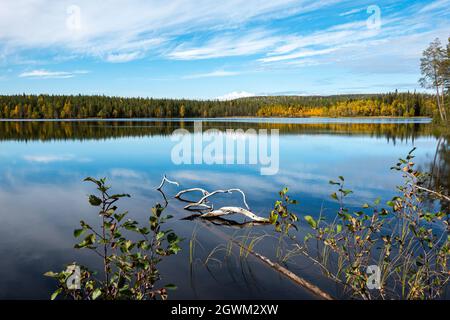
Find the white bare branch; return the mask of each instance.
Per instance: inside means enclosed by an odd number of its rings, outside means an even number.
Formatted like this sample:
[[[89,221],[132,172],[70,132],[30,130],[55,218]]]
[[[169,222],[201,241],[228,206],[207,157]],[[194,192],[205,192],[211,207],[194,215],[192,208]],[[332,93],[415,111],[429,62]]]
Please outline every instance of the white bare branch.
[[[179,187],[179,183],[174,181],[169,180],[166,175],[164,175],[159,186],[159,187],[156,188],[156,190],[161,190],[164,185],[166,182],[172,184],[173,184]]]
[[[262,222],[268,222],[270,221],[266,218],[260,217],[249,211],[243,208],[237,207],[223,207],[221,208],[204,214],[199,217],[201,217],[205,218],[214,217],[218,217],[226,215],[239,214],[243,215],[255,221]]]
[[[224,190],[218,190],[211,192],[201,188],[190,188],[178,192],[174,197],[179,200],[189,202],[191,202],[184,207],[184,209],[192,211],[208,211],[200,215],[201,218],[209,218],[235,214],[240,214],[245,216],[256,222],[268,223],[270,221],[266,218],[260,217],[251,212],[247,202],[245,193],[241,189],[235,188]],[[215,211],[213,205],[207,200],[212,196],[221,193],[230,194],[234,192],[239,192],[242,196],[243,202],[245,205],[246,209],[239,207],[223,207]],[[192,192],[201,192],[202,196],[197,202],[186,199],[181,196]],[[179,186],[179,183],[168,179],[166,175],[164,175],[160,185],[157,189],[161,191],[162,188],[166,182],[172,184]]]
[[[243,197],[243,201],[247,209],[250,210],[250,209],[246,201],[246,197],[243,191],[239,189],[233,188],[235,189],[221,190],[217,190],[210,193],[204,194],[204,195],[198,202],[194,203],[194,202],[186,206],[187,207],[189,208],[190,207],[196,206],[203,203],[207,201],[208,198],[216,194],[221,193],[232,193],[235,191],[241,193],[241,194]]]
[[[187,201],[193,202],[195,201],[186,200],[188,199],[183,199],[181,196],[186,193],[198,191],[202,193],[203,195],[204,196],[209,194],[209,192],[201,188],[192,188],[190,189],[182,190],[175,195],[174,198],[184,201]]]

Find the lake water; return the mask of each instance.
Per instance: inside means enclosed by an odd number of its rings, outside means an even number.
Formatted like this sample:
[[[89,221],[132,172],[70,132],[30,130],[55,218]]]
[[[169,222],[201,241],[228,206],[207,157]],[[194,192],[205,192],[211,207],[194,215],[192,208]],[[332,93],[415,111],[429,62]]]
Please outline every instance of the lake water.
[[[82,219],[94,223],[98,217],[95,209],[88,204],[86,196],[94,191],[93,186],[82,181],[86,176],[106,177],[116,193],[127,192],[133,196],[121,202],[119,207],[129,211],[132,217],[145,222],[153,205],[163,201],[161,194],[155,190],[164,174],[180,183],[182,188],[200,187],[210,191],[219,189],[240,188],[247,194],[247,201],[253,212],[262,216],[267,216],[283,187],[289,187],[289,193],[300,202],[293,210],[302,215],[307,214],[315,216],[322,210],[325,215],[333,216],[336,206],[329,196],[334,190],[328,181],[344,175],[348,188],[356,191],[348,200],[348,206],[357,206],[380,197],[386,201],[395,194],[395,186],[401,182],[401,177],[390,169],[397,159],[406,155],[413,147],[417,147],[416,161],[422,169],[429,170],[438,166],[440,180],[448,187],[448,141],[434,132],[428,119],[203,119],[203,130],[217,129],[223,132],[227,129],[279,129],[279,170],[277,174],[266,176],[260,174],[261,166],[250,164],[174,164],[171,157],[172,148],[178,143],[171,139],[172,132],[181,127],[193,133],[194,121],[184,120],[64,121],[0,121],[0,299],[19,298],[47,299],[55,287],[55,282],[42,274],[49,270],[61,270],[63,266],[74,261],[95,267],[100,262],[86,251],[72,249],[75,242],[72,233]],[[226,237],[237,233],[243,235],[253,231],[223,227],[196,220],[180,220],[190,214],[172,197],[181,189],[169,184],[164,190],[169,201],[167,212],[175,216],[170,226],[183,238],[182,252],[165,260],[161,269],[165,283],[175,283],[179,289],[170,293],[170,298],[191,299],[255,299],[266,298],[289,299],[310,299],[311,295],[250,256],[240,260],[238,252],[226,259],[218,258],[221,254],[220,245],[226,244]],[[318,285],[330,286],[309,263],[302,262],[290,267],[297,273]],[[214,200],[217,208],[223,205],[243,206],[240,195],[220,195]],[[257,246],[257,250],[273,258],[273,245],[263,241]],[[189,241],[194,233],[196,241],[192,264],[190,260]],[[217,259],[205,260],[213,249],[217,248]],[[271,227],[263,227],[264,232],[271,233]]]

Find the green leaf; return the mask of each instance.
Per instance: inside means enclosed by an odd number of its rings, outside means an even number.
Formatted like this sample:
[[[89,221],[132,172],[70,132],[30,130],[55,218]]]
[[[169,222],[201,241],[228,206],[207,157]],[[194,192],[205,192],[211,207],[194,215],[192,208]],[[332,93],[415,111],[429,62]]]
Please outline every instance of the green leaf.
[[[133,247],[133,242],[131,240],[127,240],[123,245],[123,248],[125,252],[128,252],[130,249],[131,248]]]
[[[110,217],[115,213],[115,209],[117,208],[112,208],[104,212],[104,213],[106,217]]]
[[[342,225],[338,224],[336,227],[336,232],[339,233],[342,231]]]
[[[277,222],[279,215],[273,210],[272,210],[269,217],[269,221],[271,224],[275,224]]]
[[[73,233],[75,238],[79,237],[81,234],[85,232],[85,229],[75,229]]]
[[[175,242],[175,244],[171,244],[169,248],[169,252],[175,254],[176,254],[181,250],[181,246],[180,248]]]
[[[338,200],[338,198],[336,193],[332,193],[331,195],[331,199],[332,198],[336,200]]]
[[[170,244],[174,243],[178,243],[179,241],[179,240],[178,236],[174,233],[171,233],[167,235],[167,240]]]
[[[75,245],[75,248],[78,249],[86,247],[92,245],[95,241],[96,237],[95,234],[89,234],[83,241],[78,244]]]
[[[101,182],[91,177],[88,177],[86,178],[82,181],[88,182],[92,182],[96,184],[96,185],[100,187],[101,186]]]
[[[157,233],[156,238],[157,240],[161,240],[165,235],[165,234],[166,233],[161,231]]]
[[[314,229],[318,228],[317,227],[317,222],[311,217],[313,216],[308,216],[310,215],[304,217],[304,218],[310,226]]]
[[[171,290],[177,290],[177,286],[173,284],[168,284],[164,286],[166,289]]]
[[[349,195],[350,194],[354,192],[350,190],[343,190],[345,189],[341,190],[341,191],[344,195],[345,196]]]
[[[138,229],[138,232],[143,235],[147,235],[150,231],[149,232],[148,228],[145,227],[143,228]]]
[[[57,290],[53,292],[51,296],[51,300],[55,300],[58,295],[62,292],[62,288],[58,288]]]
[[[130,198],[131,196],[128,194],[116,194],[109,197],[113,199],[117,199],[121,198],[126,197]]]
[[[102,295],[101,289],[98,288],[94,290],[92,294],[92,299],[95,300],[101,296],[101,293]]]
[[[59,274],[52,271],[47,271],[49,272],[44,273],[44,276],[49,277],[53,277],[53,278],[58,276]]]
[[[156,206],[152,208],[152,213],[154,216],[159,218],[164,210],[164,208],[159,204],[156,205]]]
[[[94,195],[90,195],[89,198],[89,203],[93,206],[100,206],[102,202],[103,201]]]
[[[114,214],[114,217],[118,222],[122,222],[121,221],[128,213],[129,212],[125,212],[121,214]]]

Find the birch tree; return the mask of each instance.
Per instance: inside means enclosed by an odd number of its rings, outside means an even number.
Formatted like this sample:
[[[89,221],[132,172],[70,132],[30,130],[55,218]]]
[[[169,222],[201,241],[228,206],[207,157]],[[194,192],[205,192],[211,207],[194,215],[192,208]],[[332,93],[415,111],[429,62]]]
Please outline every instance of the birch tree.
[[[436,100],[441,120],[446,121],[447,117],[444,100],[445,70],[446,59],[447,53],[443,48],[439,39],[440,38],[436,38],[423,53],[423,57],[421,59],[421,69],[422,77],[420,80],[420,84],[425,88],[434,89],[436,93]]]

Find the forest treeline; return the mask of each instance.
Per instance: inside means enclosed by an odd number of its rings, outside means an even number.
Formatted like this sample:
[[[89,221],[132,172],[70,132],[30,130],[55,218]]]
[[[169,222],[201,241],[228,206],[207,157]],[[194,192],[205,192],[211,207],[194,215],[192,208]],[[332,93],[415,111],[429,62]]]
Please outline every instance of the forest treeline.
[[[0,118],[5,119],[75,119],[98,118],[184,118],[207,117],[305,117],[318,116],[341,117],[366,116],[387,116],[392,117],[435,116],[438,111],[433,95],[418,93],[403,93],[393,92],[385,94],[371,94],[323,96],[266,96],[245,98],[228,101],[209,100],[133,98],[76,95],[72,96],[60,95],[0,95]]]

